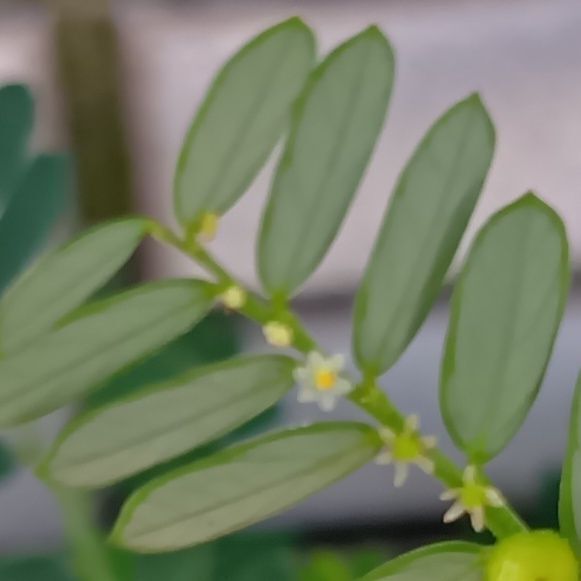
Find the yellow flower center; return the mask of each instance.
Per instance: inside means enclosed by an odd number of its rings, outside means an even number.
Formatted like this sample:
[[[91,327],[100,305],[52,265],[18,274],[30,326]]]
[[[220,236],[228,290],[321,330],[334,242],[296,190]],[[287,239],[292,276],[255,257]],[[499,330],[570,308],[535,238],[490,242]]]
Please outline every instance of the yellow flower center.
[[[392,452],[394,460],[402,462],[410,462],[419,458],[422,454],[422,445],[420,440],[416,434],[409,434],[403,433],[395,437],[392,448]]]
[[[486,563],[486,581],[578,581],[579,565],[568,542],[552,531],[536,531],[529,533],[521,533],[513,536],[499,543],[491,550]]]
[[[337,374],[335,371],[328,369],[320,369],[315,374],[315,384],[316,388],[322,391],[330,390],[336,385],[337,379]]]
[[[484,506],[487,504],[486,493],[486,487],[475,483],[471,483],[463,486],[460,492],[460,501],[465,508],[469,510]]]
[[[219,221],[219,217],[216,213],[212,213],[208,212],[203,215],[200,222],[199,231],[199,238],[203,241],[208,242],[212,241],[215,237],[218,229]]]

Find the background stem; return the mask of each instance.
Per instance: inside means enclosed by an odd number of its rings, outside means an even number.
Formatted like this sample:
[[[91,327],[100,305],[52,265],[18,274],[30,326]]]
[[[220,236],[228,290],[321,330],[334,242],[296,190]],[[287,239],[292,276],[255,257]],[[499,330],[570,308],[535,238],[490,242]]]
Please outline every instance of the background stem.
[[[82,581],[119,581],[114,573],[110,555],[105,544],[105,538],[99,529],[95,526],[93,510],[93,504],[89,496],[84,493],[51,485],[52,491],[57,499],[61,508],[68,541],[71,545],[74,572]]]

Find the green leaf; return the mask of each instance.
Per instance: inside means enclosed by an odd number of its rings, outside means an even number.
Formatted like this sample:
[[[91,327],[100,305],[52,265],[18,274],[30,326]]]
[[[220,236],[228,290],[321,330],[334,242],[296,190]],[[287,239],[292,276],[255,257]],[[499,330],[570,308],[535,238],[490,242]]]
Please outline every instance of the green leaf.
[[[517,432],[534,401],[541,383],[563,312],[570,281],[570,270],[565,229],[557,213],[532,194],[527,194],[492,217],[477,236],[453,294],[449,329],[442,368],[440,400],[445,422],[455,442],[474,462],[484,462],[497,455]]]
[[[482,547],[475,544],[460,542],[445,542],[421,548],[390,561],[363,578],[361,581],[424,581],[428,580],[433,581],[484,581],[484,573]]]
[[[242,425],[274,404],[290,390],[294,383],[293,376],[294,360],[285,356],[263,355],[264,356],[234,358],[226,362],[195,369],[174,380],[153,386],[142,392],[80,416],[71,423],[60,436],[42,471],[51,479],[68,486],[97,487],[113,483],[147,468],[176,457],[190,450],[215,439]]]
[[[64,558],[60,555],[48,555],[44,556],[30,556],[10,558],[0,560],[0,581],[73,581],[73,577],[67,567]]]
[[[393,82],[394,60],[389,44],[378,28],[371,27],[335,49],[313,73],[297,104],[287,145],[276,172],[271,194],[262,221],[258,252],[260,276],[264,286],[271,294],[286,297],[298,288],[316,268],[332,242],[347,211],[370,157],[384,120]]]
[[[578,380],[572,407],[569,434],[568,448],[561,479],[559,503],[559,516],[560,530],[569,540],[577,555],[581,557],[581,423],[581,373]]]
[[[310,561],[306,567],[301,571],[299,581],[352,581],[353,577],[347,564],[338,554],[330,551],[318,551],[312,556]]]
[[[207,212],[222,214],[239,199],[263,164],[287,125],[292,105],[304,84],[314,60],[314,41],[311,31],[297,18],[293,18],[265,31],[241,49],[221,70],[209,91],[187,135],[179,158],[174,185],[177,217],[184,226],[191,227]]]
[[[493,126],[479,97],[474,95],[457,104],[444,114],[427,133],[402,173],[392,198],[356,299],[354,326],[354,350],[359,366],[372,374],[382,374],[395,363],[417,332],[437,298],[445,276],[478,198],[492,159],[495,139]]]
[[[260,521],[289,507],[362,466],[376,455],[381,446],[381,441],[375,430],[364,424],[344,422],[333,422],[281,432],[230,448],[154,480],[136,492],[125,505],[112,535],[112,540],[122,546],[140,552],[160,552],[173,550],[208,541]]]
[[[16,460],[12,452],[6,444],[0,441],[0,483],[10,476],[15,470],[17,465]]]
[[[21,173],[25,163],[27,144],[32,130],[34,118],[34,105],[31,94],[25,86],[19,85],[8,85],[0,88],[0,216],[7,205],[12,194],[16,182]]]
[[[128,260],[147,232],[148,222],[138,217],[114,221],[92,229],[42,259],[10,289],[0,303],[0,350],[5,354],[20,348],[48,330],[62,317],[84,302],[92,293],[105,284],[122,265]]]
[[[296,557],[290,539],[280,533],[270,531],[259,534],[246,532],[238,535],[230,535],[209,545],[203,545],[194,549],[198,550],[204,547],[211,546],[216,548],[216,561],[213,575],[206,581],[296,581]]]
[[[0,222],[0,291],[3,290],[42,246],[50,233],[65,204],[70,174],[68,161],[65,156],[43,154],[38,156],[30,165],[18,185]]]
[[[0,426],[7,426],[34,419],[56,409],[70,401],[85,395],[106,379],[159,348],[174,338],[184,333],[210,308],[212,301],[209,284],[200,281],[188,280],[174,280],[141,285],[133,289],[83,307],[60,328],[36,341],[30,346],[0,361]]]
[[[136,581],[188,581],[214,581],[215,577],[213,573],[216,567],[217,549],[214,545],[206,545],[193,549],[169,554],[140,556],[138,563]]]

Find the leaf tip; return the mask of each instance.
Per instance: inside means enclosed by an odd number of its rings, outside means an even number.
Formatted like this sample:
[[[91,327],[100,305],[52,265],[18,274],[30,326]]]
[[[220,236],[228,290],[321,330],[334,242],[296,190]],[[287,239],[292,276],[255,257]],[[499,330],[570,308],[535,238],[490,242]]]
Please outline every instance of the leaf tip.
[[[391,54],[392,50],[391,46],[386,36],[378,25],[374,24],[364,29],[360,34],[355,37],[356,38],[370,40],[376,42],[389,50]]]
[[[536,209],[542,211],[562,224],[562,220],[559,214],[546,202],[537,194],[533,191],[529,190],[513,202],[509,207],[516,209],[522,207],[527,207]]]

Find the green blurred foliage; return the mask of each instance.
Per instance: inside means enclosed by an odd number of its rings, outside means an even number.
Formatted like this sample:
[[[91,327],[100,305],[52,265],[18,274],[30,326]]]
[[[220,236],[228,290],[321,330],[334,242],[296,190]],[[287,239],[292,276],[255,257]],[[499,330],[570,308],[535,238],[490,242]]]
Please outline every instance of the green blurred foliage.
[[[63,555],[48,555],[46,556],[34,556],[5,559],[0,561],[0,581],[74,581],[74,579],[68,570]]]

